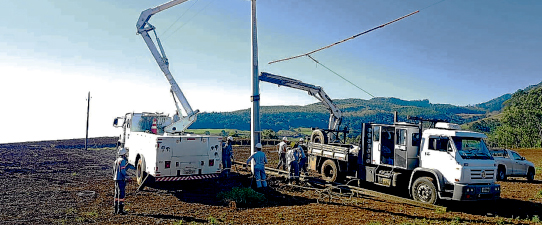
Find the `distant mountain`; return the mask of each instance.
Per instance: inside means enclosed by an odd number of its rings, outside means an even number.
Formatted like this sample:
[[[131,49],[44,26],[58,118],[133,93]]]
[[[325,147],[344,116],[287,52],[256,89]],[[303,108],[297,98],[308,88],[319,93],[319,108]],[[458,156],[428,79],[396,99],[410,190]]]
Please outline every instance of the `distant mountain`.
[[[480,103],[473,106],[484,110],[485,110],[489,112],[502,111],[503,107],[504,107],[503,103],[507,100],[509,100],[512,96],[511,92],[483,103]],[[529,91],[535,88],[540,87],[542,86],[542,82],[540,82],[540,83],[526,87],[523,91]]]
[[[407,115],[436,119],[443,119],[462,124],[468,122],[477,120],[484,117],[487,111],[473,107],[464,107],[447,104],[431,104],[428,99],[422,100],[415,100],[409,101],[396,98],[383,98],[381,97],[368,100],[360,99],[338,99],[333,102],[340,108],[343,113],[343,124],[358,131],[362,123],[366,122],[377,123],[393,123],[393,112],[397,110],[400,121],[406,121]],[[328,128],[329,112],[321,103],[316,103],[303,106],[265,106],[261,108],[261,129],[284,130],[300,127],[311,127]],[[191,127],[195,129],[208,128],[220,129],[227,128],[245,130],[250,129],[250,118],[249,109],[230,112],[219,112],[203,113],[199,114],[198,119]]]
[[[343,126],[348,126],[352,132],[359,131],[362,123],[393,123],[393,112],[397,110],[400,121],[406,121],[407,116],[416,116],[429,119],[441,119],[460,124],[475,122],[502,111],[504,102],[512,97],[512,94],[506,94],[489,101],[471,106],[456,106],[448,104],[431,104],[428,99],[418,100],[404,100],[396,98],[390,98],[378,97],[367,100],[361,99],[336,99],[332,101],[341,109],[343,116]],[[330,113],[320,102],[303,106],[262,106],[260,122],[262,129],[285,130],[301,127],[312,127],[327,128]],[[250,130],[250,109],[245,109],[231,112],[212,112],[199,114],[198,119],[190,128],[197,129],[222,129],[226,128],[244,130]],[[536,85],[531,85],[523,90],[527,91],[542,86],[542,82]],[[487,120],[477,124],[480,130],[485,130]],[[498,123],[498,119],[491,123],[491,130]]]
[[[503,104],[504,102],[512,97],[512,94],[505,94],[501,96],[493,99],[489,101],[482,103],[481,103],[474,105],[475,107],[483,109],[488,111],[489,112],[501,111],[503,107]]]

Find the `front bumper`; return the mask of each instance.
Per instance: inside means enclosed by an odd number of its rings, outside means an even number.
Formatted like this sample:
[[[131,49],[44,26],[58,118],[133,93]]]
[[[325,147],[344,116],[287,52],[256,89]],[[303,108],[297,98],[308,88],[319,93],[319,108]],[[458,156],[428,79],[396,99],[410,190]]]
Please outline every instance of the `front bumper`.
[[[454,187],[452,199],[459,201],[466,201],[489,200],[495,200],[500,198],[501,189],[500,191],[500,185],[496,184],[454,184]]]

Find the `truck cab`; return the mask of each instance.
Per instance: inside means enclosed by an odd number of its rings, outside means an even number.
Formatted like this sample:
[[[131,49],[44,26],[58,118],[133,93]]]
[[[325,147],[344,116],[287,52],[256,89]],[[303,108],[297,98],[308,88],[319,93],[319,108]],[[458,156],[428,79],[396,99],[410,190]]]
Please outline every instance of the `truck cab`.
[[[500,186],[495,184],[497,171],[495,162],[484,142],[483,139],[488,137],[484,134],[475,132],[461,130],[458,125],[446,123],[437,123],[433,129],[424,130],[421,141],[420,162],[420,170],[431,170],[442,175],[438,180],[439,198],[443,199],[460,200],[476,200],[493,199],[500,196]],[[411,181],[419,177],[414,172]],[[414,197],[416,193],[412,192]]]
[[[357,177],[362,180],[388,187],[407,187],[412,197],[416,200],[429,203],[435,203],[438,199],[464,201],[483,200],[492,200],[500,197],[500,186],[495,184],[497,171],[495,162],[483,140],[487,136],[481,133],[461,130],[460,126],[456,124],[437,122],[434,127],[423,130],[419,124],[399,122],[392,124],[363,124],[358,161]]]

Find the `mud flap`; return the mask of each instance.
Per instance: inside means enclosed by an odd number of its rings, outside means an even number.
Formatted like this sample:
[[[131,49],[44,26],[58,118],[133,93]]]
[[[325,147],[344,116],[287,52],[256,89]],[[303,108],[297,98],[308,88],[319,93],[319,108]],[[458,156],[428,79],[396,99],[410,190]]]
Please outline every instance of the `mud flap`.
[[[144,188],[147,182],[147,179],[150,177],[147,173],[147,175],[143,180],[141,184],[137,189],[137,191],[142,191]]]

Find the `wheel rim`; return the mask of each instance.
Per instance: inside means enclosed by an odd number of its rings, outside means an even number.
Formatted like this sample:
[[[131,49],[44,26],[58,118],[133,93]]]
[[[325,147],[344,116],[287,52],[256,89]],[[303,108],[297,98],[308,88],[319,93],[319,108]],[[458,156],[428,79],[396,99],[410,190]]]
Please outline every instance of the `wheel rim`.
[[[421,184],[420,186],[419,184],[417,191],[417,195],[420,200],[424,202],[429,202],[432,197],[432,192],[430,186],[426,184]]]

